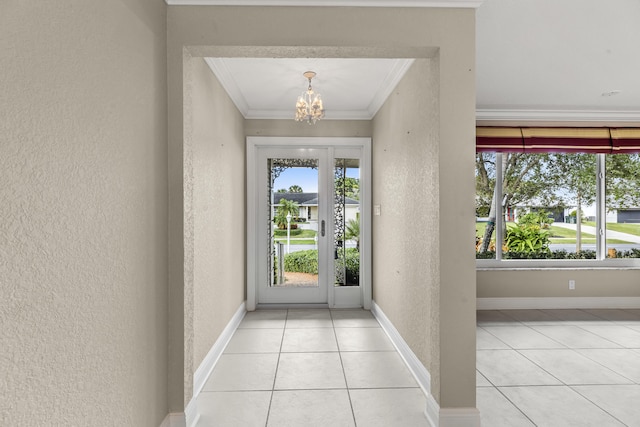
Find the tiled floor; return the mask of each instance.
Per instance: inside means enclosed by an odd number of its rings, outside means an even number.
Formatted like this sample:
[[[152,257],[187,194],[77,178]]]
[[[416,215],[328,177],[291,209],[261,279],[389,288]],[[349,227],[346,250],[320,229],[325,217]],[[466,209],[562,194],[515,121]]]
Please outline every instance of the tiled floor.
[[[509,427],[530,426],[547,427],[594,426],[603,427],[626,426],[640,427],[640,310],[505,310],[505,311],[478,311],[477,346],[477,406],[481,413],[483,427]]]
[[[247,313],[198,397],[198,408],[201,416],[197,427],[315,427],[393,427],[397,426],[418,427],[429,426],[424,413],[426,406],[424,395],[386,335],[370,312],[362,310],[318,310],[269,310]]]

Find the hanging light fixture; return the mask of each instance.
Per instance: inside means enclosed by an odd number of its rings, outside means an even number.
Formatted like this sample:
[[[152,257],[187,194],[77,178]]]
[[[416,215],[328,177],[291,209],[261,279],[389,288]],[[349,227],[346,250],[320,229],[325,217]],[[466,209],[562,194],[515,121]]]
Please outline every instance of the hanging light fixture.
[[[308,88],[298,99],[296,105],[296,110],[295,121],[306,121],[310,124],[314,124],[319,120],[324,117],[324,110],[321,95],[314,92],[311,85],[312,78],[315,77],[316,73],[312,71],[308,71],[302,74],[308,79]]]

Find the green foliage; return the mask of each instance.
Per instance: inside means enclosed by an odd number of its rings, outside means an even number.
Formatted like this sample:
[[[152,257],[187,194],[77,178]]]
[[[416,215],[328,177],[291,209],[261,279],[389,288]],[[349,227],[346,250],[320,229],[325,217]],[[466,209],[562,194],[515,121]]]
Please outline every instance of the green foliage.
[[[339,194],[343,194],[347,197],[351,198],[355,200],[359,200],[359,179],[351,177],[345,177],[336,179],[335,184],[336,191]]]
[[[553,222],[553,218],[549,218],[549,211],[542,210],[530,212],[519,217],[518,222],[519,225],[538,226],[543,229],[548,229]]]
[[[292,218],[297,217],[299,213],[299,206],[297,202],[292,201],[282,198],[277,208],[275,217],[273,219],[277,226],[282,229],[286,229],[287,224],[287,220],[286,218],[287,214],[290,214]],[[296,229],[297,227],[291,227]]]
[[[297,251],[285,255],[284,260],[284,270],[288,272],[297,272],[313,274],[318,274],[318,250],[306,250],[304,251]]]
[[[347,223],[345,227],[345,240],[356,240],[357,248],[359,251],[360,223],[357,219],[350,219]]]
[[[291,185],[288,190],[289,193],[302,193],[303,191],[303,189],[298,185]]]
[[[336,268],[340,268],[345,267],[346,285],[359,285],[360,267],[360,254],[357,248],[345,248],[344,259],[340,256],[336,261]]]
[[[506,235],[505,242],[509,252],[548,252],[550,240],[549,241],[550,232],[541,228],[539,225],[533,224],[520,223],[510,227],[508,227]]]

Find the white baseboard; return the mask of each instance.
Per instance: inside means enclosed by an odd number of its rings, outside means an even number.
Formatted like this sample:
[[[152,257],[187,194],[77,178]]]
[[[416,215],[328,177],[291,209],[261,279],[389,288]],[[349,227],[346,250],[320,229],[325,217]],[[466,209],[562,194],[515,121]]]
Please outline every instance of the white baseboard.
[[[197,399],[198,395],[194,393],[194,395],[190,401],[186,406],[184,415],[185,421],[185,427],[195,427],[200,419],[200,416],[197,405]]]
[[[413,352],[389,319],[385,315],[380,307],[372,300],[371,312],[378,321],[385,332],[389,337],[398,352],[408,367],[425,395],[427,399],[427,409],[425,413],[428,421],[432,427],[438,427],[438,410],[439,408],[437,403],[431,394],[430,375],[428,371]]]
[[[217,362],[246,313],[245,301],[239,307],[208,353],[194,373],[193,392],[194,397],[199,394]]]
[[[236,311],[229,322],[194,373],[193,390],[192,398],[185,408],[185,412],[183,416],[185,422],[180,426],[176,425],[176,427],[195,427],[200,417],[197,405],[197,400],[198,396],[220,357],[223,353],[225,349],[246,313],[246,304],[244,301]],[[171,423],[170,427],[175,427]]]
[[[185,417],[184,413],[169,413],[165,418],[159,427],[186,427]]]
[[[635,309],[640,308],[640,297],[531,297],[527,298],[477,298],[477,310],[536,309]]]
[[[481,425],[480,411],[476,408],[441,408],[439,414],[439,418],[440,422],[439,427],[480,427]]]
[[[438,427],[440,415],[440,408],[434,397],[430,394],[426,396],[427,401],[426,404],[425,415],[429,423],[429,427]]]

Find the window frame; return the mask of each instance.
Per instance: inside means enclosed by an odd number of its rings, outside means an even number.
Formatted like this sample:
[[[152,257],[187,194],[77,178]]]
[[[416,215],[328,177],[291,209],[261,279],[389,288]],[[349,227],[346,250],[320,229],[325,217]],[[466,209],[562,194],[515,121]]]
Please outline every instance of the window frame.
[[[618,269],[635,269],[640,268],[640,258],[607,258],[606,233],[606,188],[605,184],[606,174],[606,153],[596,153],[596,259],[574,260],[540,259],[523,260],[519,259],[502,259],[502,245],[496,243],[496,259],[476,259],[476,270],[508,269],[569,269],[586,268],[590,269],[599,268],[605,269],[609,268]],[[504,215],[501,203],[496,203],[496,219],[495,230],[496,242],[501,242],[505,239],[502,232],[503,228]],[[496,200],[501,200],[503,191],[502,184],[502,168],[496,167],[496,184],[495,191],[501,196]],[[496,152],[496,164],[502,164],[503,152]]]

